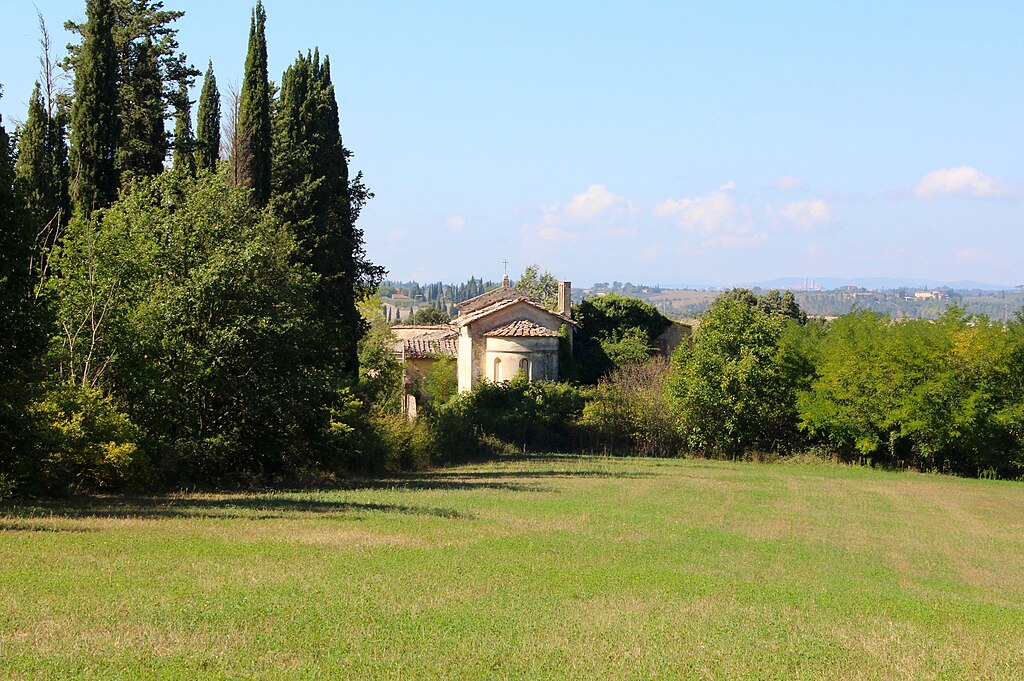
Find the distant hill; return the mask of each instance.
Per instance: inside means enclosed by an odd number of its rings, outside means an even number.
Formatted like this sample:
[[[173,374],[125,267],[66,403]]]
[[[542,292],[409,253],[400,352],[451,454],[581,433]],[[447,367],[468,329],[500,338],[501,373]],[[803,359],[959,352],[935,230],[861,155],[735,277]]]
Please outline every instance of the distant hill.
[[[795,289],[803,288],[806,282],[811,282],[824,290],[830,290],[849,285],[856,286],[871,290],[906,288],[923,289],[934,289],[946,287],[956,290],[980,290],[993,291],[1014,289],[1014,285],[997,284],[973,281],[945,281],[921,278],[895,277],[865,277],[845,278],[829,277],[808,279],[791,277],[785,277],[767,281],[738,284],[743,287],[758,287],[766,289],[778,288],[782,289],[786,288]]]

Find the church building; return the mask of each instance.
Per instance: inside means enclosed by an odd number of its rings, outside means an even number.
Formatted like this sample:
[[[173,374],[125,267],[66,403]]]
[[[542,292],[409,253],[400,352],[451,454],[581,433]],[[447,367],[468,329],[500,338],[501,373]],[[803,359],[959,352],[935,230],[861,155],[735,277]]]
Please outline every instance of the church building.
[[[471,391],[480,381],[506,382],[522,371],[528,380],[558,381],[559,376],[559,348],[563,330],[571,349],[572,331],[576,324],[571,317],[571,284],[566,281],[559,282],[556,311],[547,310],[540,302],[513,288],[506,274],[501,286],[458,304],[459,315],[447,325],[392,327],[399,340],[395,348],[406,369],[406,392],[409,397],[417,379],[422,378],[439,357],[447,356],[456,359],[459,392]],[[407,397],[407,411],[415,412],[415,398],[409,406]]]

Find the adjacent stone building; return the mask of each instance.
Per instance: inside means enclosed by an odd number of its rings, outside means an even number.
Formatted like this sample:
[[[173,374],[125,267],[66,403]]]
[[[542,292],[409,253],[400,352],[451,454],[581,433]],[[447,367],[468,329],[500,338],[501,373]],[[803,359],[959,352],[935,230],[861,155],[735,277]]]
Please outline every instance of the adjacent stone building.
[[[573,322],[571,315],[571,284],[566,281],[560,282],[556,310],[548,310],[538,301],[513,288],[506,275],[500,287],[458,304],[459,315],[447,325],[423,327],[392,327],[398,338],[395,349],[406,368],[406,411],[415,414],[415,385],[439,359],[446,356],[455,358],[459,392],[469,391],[481,381],[504,382],[523,372],[529,380],[559,380],[559,354],[561,339],[565,337],[571,350]]]

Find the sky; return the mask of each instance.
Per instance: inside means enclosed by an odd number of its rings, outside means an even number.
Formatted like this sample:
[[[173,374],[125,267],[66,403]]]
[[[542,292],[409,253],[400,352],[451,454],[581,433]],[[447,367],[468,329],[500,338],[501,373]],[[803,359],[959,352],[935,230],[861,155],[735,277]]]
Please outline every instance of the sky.
[[[724,286],[786,277],[819,278],[892,277],[1018,285],[1024,278],[1024,2],[1001,2],[682,2],[532,1],[510,3],[265,0],[270,74],[275,81],[300,51],[315,48],[330,56],[344,140],[374,194],[360,220],[369,257],[396,279],[463,281],[470,276],[499,279],[506,259],[513,278],[532,262],[577,285],[616,280],[659,285]],[[6,127],[23,118],[38,65],[37,5],[61,51],[69,39],[60,26],[66,18],[84,18],[84,0],[0,0],[0,82],[5,87],[0,109]],[[211,58],[222,92],[241,81],[252,4],[232,1],[165,0],[165,7],[187,12],[177,23],[182,49],[201,70]]]

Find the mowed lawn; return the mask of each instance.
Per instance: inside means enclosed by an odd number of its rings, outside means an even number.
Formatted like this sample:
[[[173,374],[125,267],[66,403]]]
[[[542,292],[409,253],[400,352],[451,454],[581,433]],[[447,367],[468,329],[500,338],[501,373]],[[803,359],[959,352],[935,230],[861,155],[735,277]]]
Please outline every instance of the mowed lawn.
[[[682,460],[539,457],[446,469],[325,492],[92,499],[61,504],[0,505],[0,678],[740,678],[763,679],[1024,678],[1024,484],[883,472],[826,465],[774,465]]]

